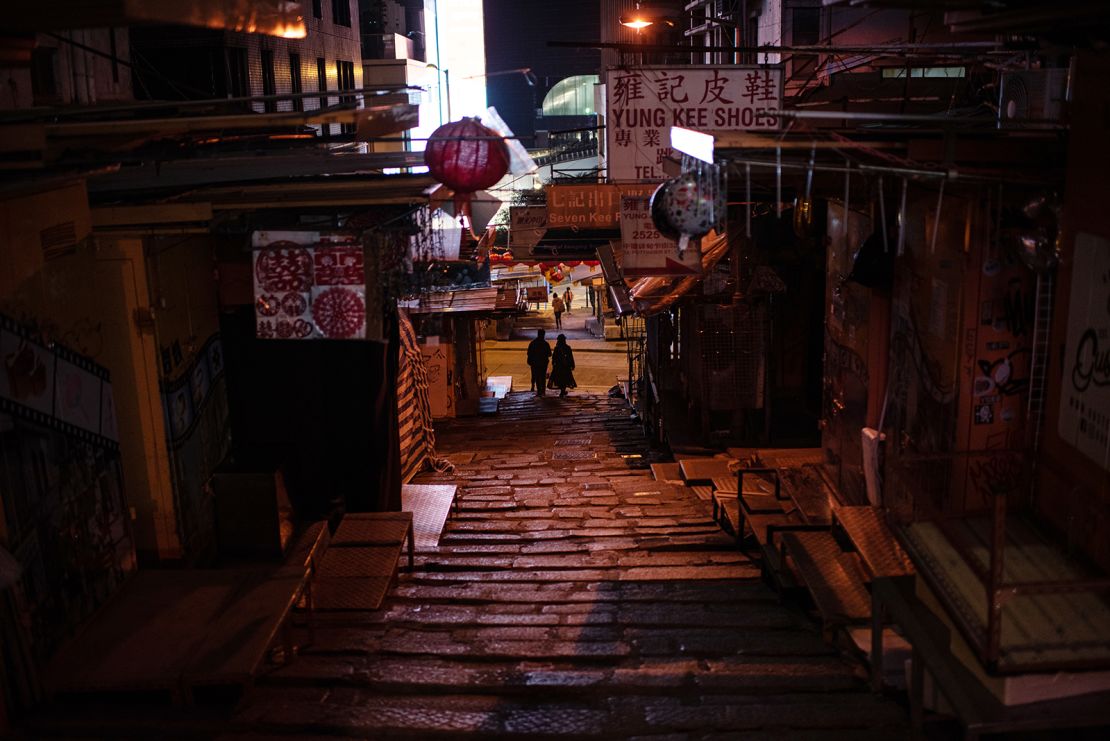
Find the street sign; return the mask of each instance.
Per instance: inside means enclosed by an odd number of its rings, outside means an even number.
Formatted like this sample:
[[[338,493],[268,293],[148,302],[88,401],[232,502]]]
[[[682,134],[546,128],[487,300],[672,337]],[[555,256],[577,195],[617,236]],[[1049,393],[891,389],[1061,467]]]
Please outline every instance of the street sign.
[[[783,70],[779,67],[743,66],[700,66],[696,67],[644,67],[611,69],[606,72],[606,148],[609,179],[613,181],[659,181],[664,179],[663,162],[674,155],[668,136],[671,126],[697,131],[776,130],[780,125],[779,119],[768,111],[782,109],[783,89]]]
[[[636,278],[652,276],[688,276],[701,274],[701,254],[696,241],[687,249],[680,254],[676,242],[661,235],[652,221],[650,210],[650,198],[626,196],[621,199],[621,222],[622,242],[619,256],[623,278]]]
[[[510,212],[509,246],[514,251],[514,255],[524,255],[531,254],[531,250],[537,245],[546,233],[547,223],[547,208],[543,206],[512,206]]]
[[[616,229],[619,223],[621,200],[622,195],[650,196],[656,186],[650,184],[617,186],[613,184],[592,183],[588,184],[549,185],[546,190],[547,202],[547,228]]]

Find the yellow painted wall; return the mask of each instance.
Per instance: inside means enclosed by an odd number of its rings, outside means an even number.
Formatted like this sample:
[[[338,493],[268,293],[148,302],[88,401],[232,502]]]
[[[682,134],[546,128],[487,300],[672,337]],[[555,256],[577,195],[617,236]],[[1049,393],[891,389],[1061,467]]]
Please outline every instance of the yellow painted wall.
[[[133,527],[137,551],[146,558],[173,559],[180,557],[158,381],[157,354],[152,325],[136,323],[136,313],[149,307],[149,293],[142,239],[98,240],[89,237],[90,220],[83,183],[72,183],[52,190],[0,199],[0,311],[39,330],[47,340],[58,341],[110,369],[118,417],[126,497],[134,515]],[[72,221],[78,244],[44,255],[44,245],[53,243],[49,237]]]

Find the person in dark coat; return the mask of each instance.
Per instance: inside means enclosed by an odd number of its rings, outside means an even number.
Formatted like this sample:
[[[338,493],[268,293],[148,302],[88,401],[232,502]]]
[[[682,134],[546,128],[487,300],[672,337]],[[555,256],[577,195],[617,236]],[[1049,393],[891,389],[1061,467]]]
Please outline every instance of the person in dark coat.
[[[567,397],[567,388],[576,388],[576,383],[572,372],[575,368],[575,364],[572,351],[567,342],[564,334],[559,334],[551,359],[552,364],[551,381],[551,386],[561,388],[560,397]]]
[[[531,369],[532,383],[537,396],[544,396],[548,361],[552,354],[551,346],[544,340],[545,334],[544,329],[539,328],[535,339],[530,342],[527,349],[527,362]]]

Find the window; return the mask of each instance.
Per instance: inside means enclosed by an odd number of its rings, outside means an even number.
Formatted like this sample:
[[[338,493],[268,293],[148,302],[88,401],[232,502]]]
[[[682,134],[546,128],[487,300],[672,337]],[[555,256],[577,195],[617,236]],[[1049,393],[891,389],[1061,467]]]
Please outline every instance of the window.
[[[312,0],[313,17],[318,19],[322,18],[322,0]]]
[[[821,9],[816,7],[794,8],[791,15],[792,28],[791,33],[792,44],[798,46],[812,46],[820,43],[820,33]],[[791,77],[793,81],[805,83],[816,74],[818,61],[817,55],[811,54],[795,54],[792,61]]]
[[[289,61],[291,92],[296,96],[303,92],[301,70],[301,62],[299,54],[290,53],[289,57]],[[303,111],[303,98],[299,97],[292,97],[292,111]]]
[[[318,91],[325,92],[328,90],[327,83],[327,67],[325,58],[317,58]],[[319,101],[321,110],[329,106],[329,100],[327,95],[320,97]]]
[[[332,0],[332,7],[333,23],[344,26],[351,27],[350,0]]]
[[[116,28],[108,28],[109,48],[112,82],[119,84],[119,70],[116,34]]]
[[[594,90],[599,81],[599,75],[580,75],[566,78],[555,84],[546,95],[542,104],[542,115],[547,116],[569,115],[567,116],[594,115]]]
[[[964,78],[966,73],[965,68],[960,66],[952,67],[910,67],[910,78]],[[882,77],[886,79],[900,79],[906,77],[906,67],[891,68],[882,69]]]
[[[342,90],[355,90],[354,64],[350,61],[337,60],[336,64],[337,68],[337,89]],[[354,102],[355,96],[340,96],[340,103],[348,104]],[[350,124],[344,124],[342,128],[342,133],[354,133],[354,126]]]
[[[55,66],[57,49],[50,47],[38,47],[32,50],[31,63],[32,71],[32,91],[35,98],[56,96],[58,92]]]
[[[248,65],[246,48],[238,47],[226,47],[225,52],[226,66],[225,70],[226,78],[226,95],[230,98],[246,97],[250,94]]]
[[[318,91],[323,92],[327,91],[327,66],[325,58],[317,58]],[[322,109],[329,107],[329,97],[325,95],[320,97],[318,106]],[[328,136],[331,128],[329,124],[321,124],[321,135]]]
[[[264,96],[274,96],[276,92],[274,61],[274,52],[271,50],[260,50],[262,81],[262,91]],[[276,100],[270,99],[264,100],[264,110],[271,113],[277,111]]]

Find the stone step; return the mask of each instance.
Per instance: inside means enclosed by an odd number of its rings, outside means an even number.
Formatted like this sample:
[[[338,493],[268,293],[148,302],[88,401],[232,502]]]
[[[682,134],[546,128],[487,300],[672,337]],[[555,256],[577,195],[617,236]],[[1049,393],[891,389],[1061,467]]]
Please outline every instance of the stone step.
[[[305,656],[260,678],[259,686],[335,685],[372,688],[379,693],[433,693],[476,692],[509,696],[536,693],[538,687],[551,696],[564,698],[596,694],[600,689],[609,694],[669,693],[692,685],[705,694],[828,692],[857,688],[862,681],[841,658],[831,657],[756,657],[742,661],[680,659],[625,661],[615,667],[584,665],[568,661],[532,662],[478,662],[465,659],[352,657]]]
[[[432,555],[419,556],[415,559],[416,575],[427,572],[496,569],[511,569],[526,570],[616,568],[670,566],[693,566],[720,564],[751,564],[750,558],[734,550],[681,551],[677,552],[649,551],[636,550],[628,553],[608,552],[602,550],[585,553],[557,554],[525,554],[518,556],[460,554],[442,551]]]
[[[540,582],[551,583],[621,581],[680,581],[737,579],[754,578],[759,575],[759,568],[746,562],[741,564],[675,565],[671,566],[635,565],[605,569],[576,569],[524,571],[510,570],[477,570],[434,572],[419,572],[404,580],[414,584],[453,582]]]
[[[689,628],[692,632],[702,628],[726,628],[734,630],[765,629],[804,629],[809,622],[796,611],[772,603],[756,603],[737,610],[735,604],[704,606],[673,602],[660,604],[624,605],[617,603],[592,603],[563,605],[499,604],[468,605],[405,601],[397,601],[380,610],[362,612],[357,619],[358,623],[368,628],[386,625],[411,629],[448,629],[455,630],[521,626],[525,627],[568,628],[605,625],[639,629],[655,627],[670,628]],[[557,632],[547,634],[558,637],[563,634]]]
[[[540,687],[535,698],[507,699],[501,695],[461,694],[429,696],[383,695],[352,688],[330,694],[326,689],[301,688],[285,693],[267,691],[260,700],[244,704],[236,720],[268,732],[304,731],[381,736],[407,735],[428,738],[443,736],[485,738],[550,737],[627,737],[639,733],[661,734],[706,729],[732,732],[777,730],[781,737],[797,738],[796,731],[861,731],[884,730],[897,736],[903,712],[898,705],[851,692],[806,693],[779,695],[712,695],[685,699],[634,695],[575,701],[550,700]]]
[[[619,603],[631,604],[668,601],[685,603],[734,605],[740,610],[746,605],[766,602],[778,604],[778,597],[753,576],[746,583],[731,579],[726,581],[656,582],[652,583],[612,582],[597,584],[538,583],[521,581],[496,583],[466,582],[447,584],[442,582],[410,583],[403,580],[390,593],[387,604],[399,599],[418,601],[450,601],[462,604],[474,603],[483,604],[523,603],[550,606],[572,603]]]
[[[787,624],[782,629],[736,630],[720,628],[673,628],[669,627],[623,628],[602,625],[562,629],[539,626],[448,629],[422,629],[393,626],[333,627],[319,633],[313,643],[302,652],[307,655],[480,656],[485,660],[502,659],[546,660],[563,658],[581,661],[611,660],[628,656],[653,657],[676,656],[715,658],[734,656],[835,656],[837,651],[814,632],[794,630]]]

